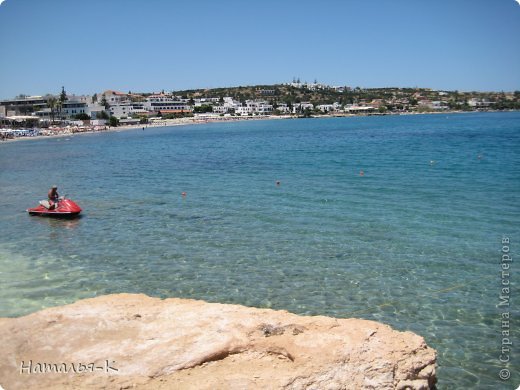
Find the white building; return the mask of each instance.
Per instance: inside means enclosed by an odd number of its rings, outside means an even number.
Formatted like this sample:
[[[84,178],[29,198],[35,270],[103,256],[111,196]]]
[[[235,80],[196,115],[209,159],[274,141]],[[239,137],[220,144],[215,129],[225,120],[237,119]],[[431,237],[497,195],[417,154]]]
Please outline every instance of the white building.
[[[123,118],[127,118],[133,115],[147,115],[149,111],[144,108],[144,103],[137,102],[133,103],[123,103],[111,106],[110,106],[109,110],[111,115],[119,119]]]
[[[240,106],[236,108],[235,109],[235,113],[240,115],[243,116],[248,116],[253,114],[253,110],[252,107],[245,105],[247,106]]]
[[[279,112],[286,114],[290,113],[290,109],[288,105],[289,104],[283,103],[279,103],[276,108]]]
[[[257,113],[261,115],[271,115],[273,112],[273,107],[272,105],[267,103],[268,102],[261,102],[259,103],[258,104],[256,110]]]
[[[101,102],[103,95],[105,99],[109,105],[113,105],[118,104],[125,103],[130,101],[129,95],[125,93],[120,92],[111,90],[107,90],[98,96],[98,102]]]
[[[259,101],[247,100],[245,106],[249,109],[247,110],[251,113],[262,115],[268,115],[272,113],[273,111],[273,106],[265,101]]]
[[[295,113],[303,111],[307,109],[311,109],[310,110],[314,109],[314,105],[312,103],[306,102],[302,102],[300,103],[295,103],[293,106],[293,113]]]
[[[447,102],[441,101],[433,101],[426,99],[418,101],[418,106],[421,107],[425,107],[429,109],[436,110],[443,110],[448,108]]]
[[[470,107],[477,108],[488,108],[494,103],[485,99],[471,98],[467,102]]]
[[[223,114],[227,113],[229,109],[222,105],[213,105],[212,108],[214,113]]]
[[[80,114],[84,114],[89,115],[89,111],[88,106],[85,102],[81,102],[72,100],[68,100],[63,103],[61,107],[56,107],[53,114],[50,108],[44,108],[33,113],[33,115],[38,117],[41,119],[52,119],[54,115],[54,119],[73,119],[76,115]]]
[[[431,108],[435,110],[444,110],[448,109],[448,105],[447,102],[441,101],[432,101],[430,107]]]
[[[318,105],[316,108],[325,113],[335,111],[337,111],[341,109],[341,104],[337,102],[336,102],[332,104],[326,104]]]
[[[143,105],[143,109],[150,111],[159,112],[190,112],[191,108],[185,100],[179,100],[170,95],[161,94],[157,95],[152,95],[147,98]]]
[[[88,95],[76,95],[72,94],[74,95],[67,95],[67,99],[70,101],[80,102],[82,103],[86,103],[87,105],[92,103],[92,96]]]
[[[347,113],[353,114],[358,113],[368,113],[376,111],[376,108],[372,106],[360,106],[356,104],[347,104],[349,105],[345,106],[344,111]]]
[[[237,101],[233,100],[233,98],[231,97],[224,97],[224,102],[223,106],[229,110],[235,110],[242,105],[241,104],[241,103]]]
[[[101,117],[102,113],[102,112],[106,111],[104,107],[96,103],[93,103],[88,105],[87,110],[87,114],[90,116],[91,120],[96,120]]]
[[[84,102],[70,100],[63,102],[61,109],[60,114],[61,117],[70,118],[74,117],[75,115],[82,114],[87,114],[88,108],[87,104]]]
[[[220,99],[221,98],[196,98],[198,99],[194,99],[194,106],[198,107],[199,106],[207,105],[211,105],[219,103]]]
[[[317,107],[315,107],[321,111],[321,112],[325,113],[330,112],[335,110],[335,106],[332,104],[320,104],[322,105],[317,105]]]

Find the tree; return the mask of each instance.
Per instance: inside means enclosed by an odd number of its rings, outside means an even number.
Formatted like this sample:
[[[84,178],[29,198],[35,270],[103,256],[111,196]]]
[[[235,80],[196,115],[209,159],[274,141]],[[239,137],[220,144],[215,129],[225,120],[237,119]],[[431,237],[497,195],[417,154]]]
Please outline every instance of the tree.
[[[60,94],[59,98],[57,102],[57,106],[60,118],[61,118],[61,115],[64,103],[68,100],[64,87],[62,85],[62,90]]]
[[[90,116],[88,114],[84,113],[79,113],[81,114],[77,114],[73,117],[75,117],[75,119],[80,120],[90,120]]]
[[[202,106],[194,107],[193,112],[198,113],[202,113],[213,112],[213,107],[210,105],[200,105]]]
[[[461,104],[460,104],[456,101],[454,99],[450,99],[448,102],[448,108],[451,110],[457,110],[461,108]]]
[[[309,118],[312,117],[312,112],[310,108],[308,107],[304,109],[300,106],[299,105],[296,109],[296,113],[297,113],[299,117]]]
[[[102,94],[102,98],[100,103],[105,109],[106,111],[110,106],[106,99],[105,94]]]
[[[68,99],[67,95],[63,86],[62,87],[62,91],[61,91],[59,99],[62,104],[66,101],[68,100]]]
[[[97,93],[95,93],[92,97],[92,102],[95,103],[96,103],[98,99],[97,97]]]
[[[47,100],[47,104],[51,111],[50,111],[52,122],[54,122],[55,118],[56,109],[57,105],[57,100],[54,96],[50,96]]]
[[[119,121],[116,117],[112,116],[110,116],[109,123],[110,126],[113,127],[117,127],[119,125]]]

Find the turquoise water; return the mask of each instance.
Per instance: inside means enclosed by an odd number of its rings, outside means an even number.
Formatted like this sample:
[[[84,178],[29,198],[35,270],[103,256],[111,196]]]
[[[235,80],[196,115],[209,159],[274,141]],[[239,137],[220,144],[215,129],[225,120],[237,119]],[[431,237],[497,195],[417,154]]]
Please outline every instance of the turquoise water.
[[[17,316],[82,298],[117,292],[138,292],[161,297],[184,297],[288,310],[299,314],[365,318],[384,322],[400,330],[411,330],[423,336],[438,352],[440,388],[515,388],[519,383],[520,355],[513,355],[509,366],[499,363],[501,333],[499,304],[501,239],[510,236],[512,256],[518,256],[520,244],[520,113],[468,114],[258,121],[140,130],[0,144],[0,316]],[[85,208],[80,220],[60,221],[27,216],[24,210],[43,198],[52,183]],[[520,344],[516,284],[512,284],[512,339]],[[498,371],[507,367],[514,375],[507,383],[498,379]],[[514,262],[512,283],[519,273]]]

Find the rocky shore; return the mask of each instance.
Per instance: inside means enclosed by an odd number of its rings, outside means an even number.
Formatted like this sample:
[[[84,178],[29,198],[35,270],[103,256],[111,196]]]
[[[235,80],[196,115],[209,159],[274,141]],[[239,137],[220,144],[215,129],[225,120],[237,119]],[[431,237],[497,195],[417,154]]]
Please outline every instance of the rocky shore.
[[[436,352],[426,345],[423,338],[410,332],[399,332],[377,322],[355,319],[341,319],[319,316],[300,316],[286,312],[176,298],[162,300],[139,294],[117,294],[82,300],[70,305],[43,310],[20,318],[0,318],[0,331],[3,346],[0,350],[0,386],[6,389],[96,389],[100,388],[117,389],[137,388],[142,389],[398,389],[430,389],[435,385]]]

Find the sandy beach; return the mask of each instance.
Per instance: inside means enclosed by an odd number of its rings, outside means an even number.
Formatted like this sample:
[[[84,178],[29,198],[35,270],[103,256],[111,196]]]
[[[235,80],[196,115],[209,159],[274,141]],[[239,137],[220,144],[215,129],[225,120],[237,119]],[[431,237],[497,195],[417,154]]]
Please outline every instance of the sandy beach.
[[[133,125],[126,125],[114,127],[108,126],[76,126],[56,127],[41,129],[39,135],[31,136],[23,136],[11,138],[5,138],[0,140],[0,144],[3,142],[10,142],[39,139],[51,137],[56,138],[67,136],[72,136],[84,134],[89,134],[107,132],[118,132],[130,130],[146,129],[177,126],[194,125],[212,123],[231,122],[264,120],[287,119],[294,119],[294,116],[287,115],[285,116],[266,116],[244,117],[230,117],[208,118],[203,119],[197,118],[184,118],[172,119],[156,120],[152,123]]]
[[[56,127],[40,129],[40,134],[35,136],[25,136],[1,139],[0,144],[3,142],[10,142],[26,140],[31,140],[52,137],[59,138],[59,137],[107,132],[117,132],[131,130],[145,129],[177,126],[205,124],[210,123],[235,122],[266,120],[299,119],[299,117],[294,115],[266,115],[262,116],[238,117],[194,118],[196,117],[158,120],[154,120],[152,123],[133,125],[126,125],[114,127],[108,126],[76,126]],[[460,111],[451,111],[447,112],[415,113],[389,113],[383,115],[428,115],[430,114],[435,115],[444,114],[463,113]],[[327,114],[312,117],[321,118],[346,117],[358,117],[367,115],[337,113],[335,114]]]

